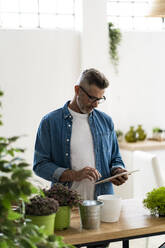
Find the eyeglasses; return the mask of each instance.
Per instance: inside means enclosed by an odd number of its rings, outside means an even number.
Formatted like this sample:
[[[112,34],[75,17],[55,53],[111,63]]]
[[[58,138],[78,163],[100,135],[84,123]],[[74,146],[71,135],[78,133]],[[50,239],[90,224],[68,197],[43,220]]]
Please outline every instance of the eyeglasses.
[[[85,89],[81,86],[79,86],[82,91],[88,96],[89,100],[93,103],[97,101],[99,104],[104,102],[106,99],[106,98],[104,95],[102,98],[98,98],[94,96],[89,95]]]

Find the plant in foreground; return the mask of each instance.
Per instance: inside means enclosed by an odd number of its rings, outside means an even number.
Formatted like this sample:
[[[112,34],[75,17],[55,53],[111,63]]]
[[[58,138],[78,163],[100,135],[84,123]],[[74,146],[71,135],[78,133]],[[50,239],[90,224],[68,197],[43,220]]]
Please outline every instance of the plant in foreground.
[[[19,139],[19,136],[8,137],[4,137],[0,135],[0,248],[59,248],[74,247],[63,243],[62,238],[54,235],[50,236],[46,235],[44,229],[35,225],[27,221],[24,216],[24,208],[22,208],[22,212],[18,212],[13,209],[13,205],[19,206],[21,201],[24,207],[24,202],[28,202],[29,197],[40,192],[28,181],[31,176],[31,171],[26,168],[30,165],[19,155],[24,152],[24,149],[14,147],[14,143]],[[0,125],[2,125],[2,117],[0,114]],[[0,97],[3,97],[3,92],[0,90]],[[1,106],[1,100],[0,102],[0,108]]]

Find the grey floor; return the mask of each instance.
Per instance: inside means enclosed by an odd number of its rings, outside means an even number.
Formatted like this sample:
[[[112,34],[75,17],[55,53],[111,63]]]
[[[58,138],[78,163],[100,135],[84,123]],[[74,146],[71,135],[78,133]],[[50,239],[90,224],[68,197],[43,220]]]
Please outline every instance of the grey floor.
[[[130,240],[129,246],[131,247],[129,248],[159,248],[161,244],[165,242],[165,235],[162,235],[158,236],[150,237],[148,241],[148,247],[146,247],[146,238],[145,238]],[[122,242],[113,242],[115,243],[111,243],[108,248],[122,248]]]

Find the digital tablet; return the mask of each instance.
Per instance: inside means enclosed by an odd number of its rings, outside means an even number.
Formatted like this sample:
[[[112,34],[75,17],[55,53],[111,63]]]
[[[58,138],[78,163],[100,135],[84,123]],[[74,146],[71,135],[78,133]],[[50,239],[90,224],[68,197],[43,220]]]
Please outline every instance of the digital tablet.
[[[108,182],[118,177],[125,175],[130,175],[135,172],[140,171],[138,170],[131,170],[133,171],[128,171],[120,173],[115,175],[102,180],[100,180],[96,182],[95,181],[95,185],[103,183]]]

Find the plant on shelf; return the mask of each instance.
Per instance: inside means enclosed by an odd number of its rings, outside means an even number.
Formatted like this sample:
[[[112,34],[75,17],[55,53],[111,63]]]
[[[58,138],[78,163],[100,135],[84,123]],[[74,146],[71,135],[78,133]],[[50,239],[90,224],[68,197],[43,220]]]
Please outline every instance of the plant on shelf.
[[[109,50],[110,56],[112,60],[112,63],[114,66],[117,73],[117,67],[119,62],[118,47],[121,42],[122,38],[122,33],[121,35],[120,29],[114,27],[114,24],[111,22],[108,23],[109,39]]]
[[[156,140],[160,141],[164,139],[164,130],[159,127],[154,127],[152,130],[152,138]]]
[[[155,127],[152,129],[153,133],[162,133],[164,131],[162,129],[158,127]]]
[[[51,188],[47,190],[45,189],[43,190],[45,195],[58,201],[59,203],[59,212],[58,210],[56,215],[55,222],[55,228],[56,230],[60,230],[68,228],[70,225],[70,216],[71,208],[74,207],[78,207],[79,205],[82,201],[81,197],[77,192],[77,191],[69,189],[68,187],[63,185],[64,184],[57,183],[59,184],[53,184],[55,185]]]
[[[38,194],[38,190],[29,182],[31,175],[31,171],[26,168],[30,165],[19,155],[25,151],[20,148],[14,147],[14,143],[18,140],[19,136],[9,137],[9,138],[0,136],[0,248],[56,248],[54,247],[62,248],[71,247],[63,242],[62,238],[54,235],[47,235],[42,227],[35,226],[25,218],[24,213],[24,202],[27,202],[29,198],[34,194]],[[17,209],[21,202],[22,204],[22,210],[20,213]],[[0,125],[2,125],[2,117],[0,114]],[[0,90],[0,97],[3,97],[3,92]],[[1,100],[0,105],[1,107]]]
[[[158,187],[160,188],[155,188],[151,191],[147,193],[147,196],[143,201],[144,206],[149,209],[152,215],[156,215],[163,216],[165,217],[165,187]]]

